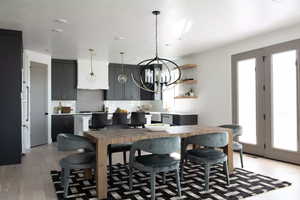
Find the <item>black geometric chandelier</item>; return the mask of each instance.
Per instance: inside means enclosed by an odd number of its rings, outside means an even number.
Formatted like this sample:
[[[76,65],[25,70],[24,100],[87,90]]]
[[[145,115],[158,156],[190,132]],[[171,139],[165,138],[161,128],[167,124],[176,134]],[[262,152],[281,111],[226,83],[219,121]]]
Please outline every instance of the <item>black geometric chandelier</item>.
[[[137,64],[141,68],[140,73],[140,80],[136,80],[133,74],[131,74],[132,79],[136,86],[146,91],[156,93],[160,92],[165,88],[178,82],[181,78],[181,71],[179,66],[174,62],[168,59],[159,57],[158,52],[158,23],[157,19],[160,11],[156,10],[151,12],[155,17],[155,38],[156,44],[155,57],[148,59],[142,61]],[[155,65],[157,67],[151,67]]]

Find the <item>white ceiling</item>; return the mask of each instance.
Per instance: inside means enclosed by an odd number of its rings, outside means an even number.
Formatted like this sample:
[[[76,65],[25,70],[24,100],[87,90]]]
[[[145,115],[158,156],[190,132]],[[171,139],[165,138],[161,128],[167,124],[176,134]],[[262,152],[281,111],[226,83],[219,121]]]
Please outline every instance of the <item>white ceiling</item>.
[[[125,51],[125,62],[133,63],[146,58],[154,56],[154,18],[150,11],[157,9],[162,10],[159,19],[160,56],[173,58],[188,54],[202,51],[266,32],[271,31],[300,23],[300,0],[295,0],[0,0],[0,28],[23,30],[24,48],[41,52],[48,53],[57,58],[88,58],[88,48],[95,48],[97,59],[120,62],[119,51]],[[60,24],[53,21],[59,17],[68,20],[68,24]],[[63,33],[55,33],[50,30],[54,28],[64,29]],[[125,40],[114,40],[119,36],[125,37]]]

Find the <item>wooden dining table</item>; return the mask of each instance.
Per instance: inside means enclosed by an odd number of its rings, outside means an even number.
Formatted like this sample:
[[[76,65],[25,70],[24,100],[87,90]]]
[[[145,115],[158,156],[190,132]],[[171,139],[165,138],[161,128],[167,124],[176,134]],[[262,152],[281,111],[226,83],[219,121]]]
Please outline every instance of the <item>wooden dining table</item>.
[[[154,132],[147,129],[104,129],[97,131],[89,131],[85,132],[85,136],[87,137],[96,144],[96,155],[97,159],[96,174],[96,187],[98,199],[107,199],[108,186],[107,181],[107,149],[108,145],[112,144],[116,144],[129,143],[144,139],[158,138],[165,137],[171,137],[178,136],[182,138],[198,135],[208,134],[218,132],[222,132],[226,131],[229,135],[229,144],[222,149],[227,154],[228,158],[228,163],[229,171],[233,172],[234,169],[233,164],[233,151],[232,146],[233,142],[233,138],[231,129],[227,129],[218,127],[207,127],[195,125],[192,126],[175,126],[169,127],[164,131]]]

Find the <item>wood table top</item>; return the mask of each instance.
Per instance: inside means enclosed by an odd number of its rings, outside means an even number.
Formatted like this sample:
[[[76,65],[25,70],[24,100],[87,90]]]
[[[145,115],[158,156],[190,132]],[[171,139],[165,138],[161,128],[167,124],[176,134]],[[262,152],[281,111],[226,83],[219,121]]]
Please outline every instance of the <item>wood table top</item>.
[[[196,125],[190,126],[173,126],[169,127],[164,131],[151,131],[147,128],[131,129],[105,129],[94,131],[89,131],[85,132],[85,135],[95,142],[101,140],[101,142],[109,144],[116,144],[123,143],[132,142],[143,139],[149,139],[153,138],[166,137],[179,136],[183,138],[197,135],[206,134],[217,132],[227,132],[232,135],[231,129],[229,129],[218,127],[208,127]]]

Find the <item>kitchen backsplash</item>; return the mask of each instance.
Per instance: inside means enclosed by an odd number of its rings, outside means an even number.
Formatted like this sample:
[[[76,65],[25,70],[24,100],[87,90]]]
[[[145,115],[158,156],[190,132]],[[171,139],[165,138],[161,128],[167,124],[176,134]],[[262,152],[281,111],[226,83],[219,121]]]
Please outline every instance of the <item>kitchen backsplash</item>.
[[[104,91],[102,90],[90,90],[78,89],[77,92],[77,97],[76,106],[77,112],[84,111],[101,111],[103,108],[104,100]]]
[[[146,105],[150,105],[150,111],[161,111],[163,110],[162,105],[162,101],[104,101],[105,108],[106,107],[108,107],[108,112],[114,112],[119,106],[119,108],[128,110],[130,112],[135,111],[137,110],[139,106]]]

